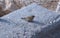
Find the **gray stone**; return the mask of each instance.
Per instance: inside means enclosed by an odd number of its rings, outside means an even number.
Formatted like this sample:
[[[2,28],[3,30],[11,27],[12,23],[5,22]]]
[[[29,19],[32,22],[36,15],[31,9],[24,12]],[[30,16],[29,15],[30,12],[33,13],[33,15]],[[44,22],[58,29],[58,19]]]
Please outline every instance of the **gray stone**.
[[[26,7],[24,7],[21,9],[15,11],[11,13],[0,18],[0,38],[52,38],[56,37],[54,38],[59,38],[60,33],[59,35],[60,31],[59,33],[60,29],[56,27],[59,27],[60,23],[59,21],[60,19],[60,14],[53,12],[45,8],[42,8],[44,7],[37,5],[39,4],[34,3]],[[34,22],[28,22],[21,19],[22,17],[31,16],[29,15],[34,15],[35,17],[33,21]],[[57,31],[55,31],[56,28]],[[57,34],[57,32],[58,32],[58,33]],[[56,35],[56,36],[55,37],[55,35]],[[4,36],[5,37],[3,37],[3,36]]]

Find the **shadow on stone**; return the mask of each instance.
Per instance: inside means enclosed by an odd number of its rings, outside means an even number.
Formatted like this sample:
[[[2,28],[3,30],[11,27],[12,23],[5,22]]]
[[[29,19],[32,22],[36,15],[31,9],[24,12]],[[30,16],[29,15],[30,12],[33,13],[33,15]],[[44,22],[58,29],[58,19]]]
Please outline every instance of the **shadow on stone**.
[[[41,23],[37,21],[32,21],[32,23],[33,23],[41,25],[46,25],[43,23]]]

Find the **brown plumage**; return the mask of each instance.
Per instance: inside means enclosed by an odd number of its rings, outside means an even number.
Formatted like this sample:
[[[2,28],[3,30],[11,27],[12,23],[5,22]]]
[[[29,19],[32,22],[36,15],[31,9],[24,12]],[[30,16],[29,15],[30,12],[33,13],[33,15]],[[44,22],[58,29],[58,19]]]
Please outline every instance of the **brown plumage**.
[[[23,19],[29,22],[32,22],[35,16],[27,16],[29,17],[20,18]]]

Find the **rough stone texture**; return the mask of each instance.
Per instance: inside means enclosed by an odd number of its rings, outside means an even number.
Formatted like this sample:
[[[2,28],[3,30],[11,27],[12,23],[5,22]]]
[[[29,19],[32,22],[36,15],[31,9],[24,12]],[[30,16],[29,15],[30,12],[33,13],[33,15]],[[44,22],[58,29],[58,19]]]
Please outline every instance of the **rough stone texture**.
[[[59,27],[60,27],[60,21],[59,20],[60,20],[60,14],[56,13],[49,10],[48,9],[42,7],[42,6],[39,6],[38,4],[35,4],[35,3],[32,4],[28,6],[13,12],[7,15],[0,18],[0,38],[40,38],[41,37],[41,38],[52,38],[55,37],[55,38],[59,38],[60,37],[60,28]],[[27,22],[27,21],[25,21],[25,20],[21,19],[22,17],[26,17],[26,16],[34,15],[36,17],[34,18],[33,22]],[[59,22],[58,21],[59,21]],[[57,22],[57,23],[56,22]],[[56,29],[56,30],[55,30]]]

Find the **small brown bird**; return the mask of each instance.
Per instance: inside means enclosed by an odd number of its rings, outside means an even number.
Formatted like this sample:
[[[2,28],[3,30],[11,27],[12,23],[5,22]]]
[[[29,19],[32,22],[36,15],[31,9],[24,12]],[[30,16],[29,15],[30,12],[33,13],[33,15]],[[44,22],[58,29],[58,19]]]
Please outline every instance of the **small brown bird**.
[[[27,16],[29,17],[21,18],[22,19],[23,19],[29,22],[32,22],[35,16]]]

